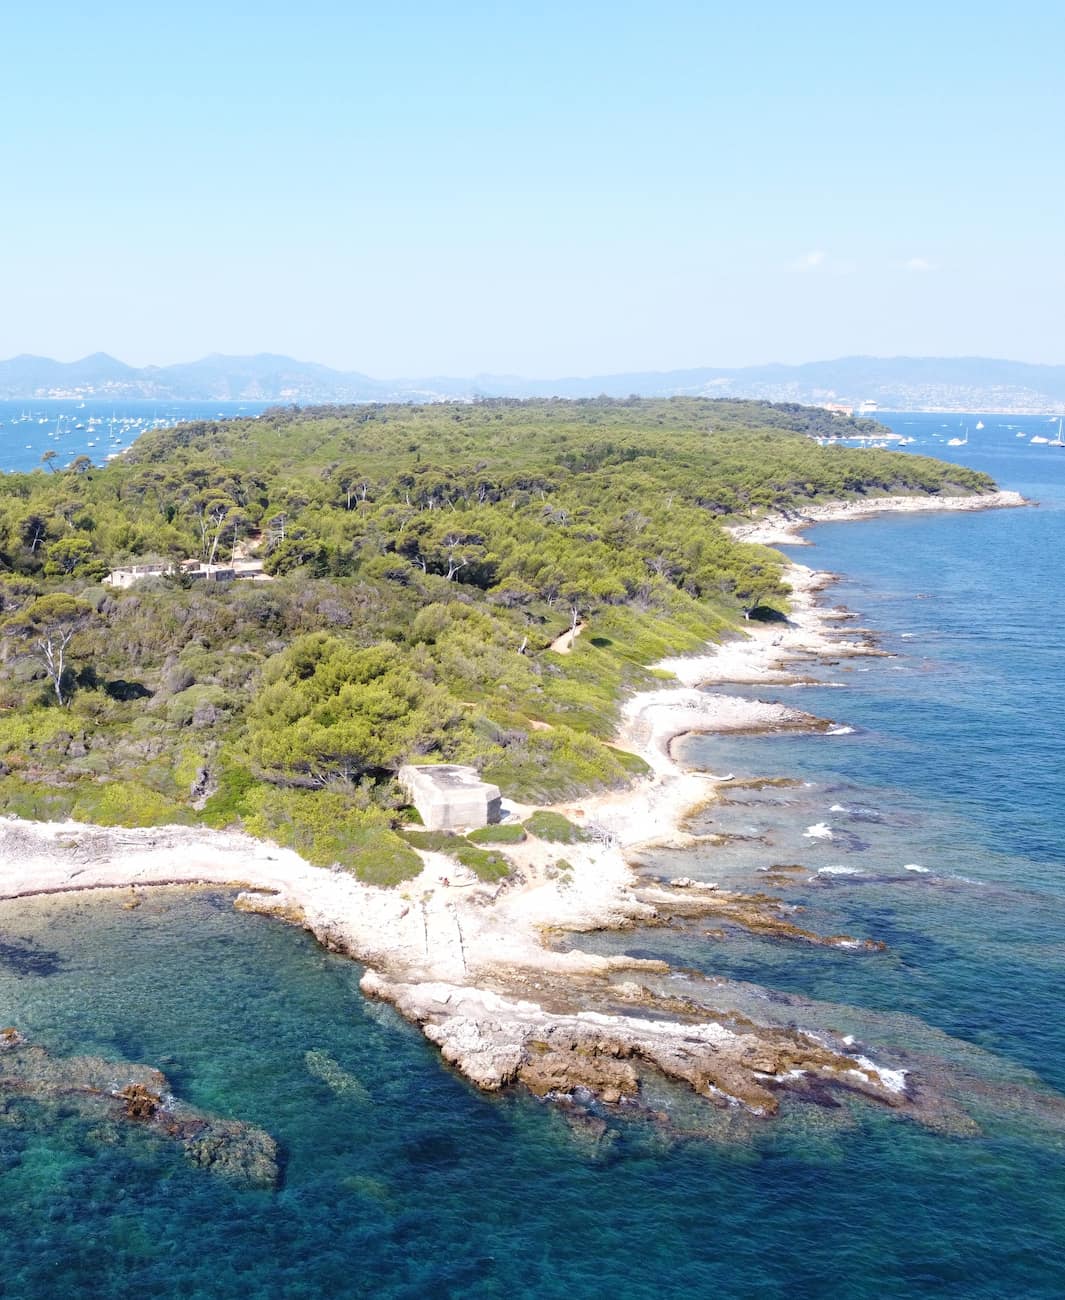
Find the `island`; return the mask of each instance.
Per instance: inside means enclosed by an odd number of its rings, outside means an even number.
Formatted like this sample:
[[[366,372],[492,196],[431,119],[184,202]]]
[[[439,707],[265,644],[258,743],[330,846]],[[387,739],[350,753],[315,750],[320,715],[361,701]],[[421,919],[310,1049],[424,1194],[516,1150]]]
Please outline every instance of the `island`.
[[[238,907],[296,923],[365,965],[363,992],[394,1004],[479,1088],[519,1085],[558,1103],[652,1110],[656,1079],[679,1080],[712,1105],[772,1115],[783,1096],[846,1089],[935,1125],[966,1125],[931,1085],[919,1086],[872,1045],[740,1014],[668,989],[665,963],[586,952],[571,941],[579,932],[703,919],[800,944],[829,944],[875,961],[877,935],[822,935],[803,926],[779,897],[648,875],[632,865],[637,846],[685,842],[684,818],[733,779],[684,769],[671,744],[689,732],[827,729],[831,721],[717,688],[790,680],[796,658],[880,653],[866,637],[844,634],[816,598],[828,579],[770,550],[812,521],[887,510],[981,509],[1024,504],[979,473],[926,458],[829,442],[852,427],[846,416],[758,402],[631,398],[271,409],[256,419],[188,424],[147,434],[105,469],[80,461],[0,478],[0,899],[56,891],[141,890],[158,885],[231,885]]]

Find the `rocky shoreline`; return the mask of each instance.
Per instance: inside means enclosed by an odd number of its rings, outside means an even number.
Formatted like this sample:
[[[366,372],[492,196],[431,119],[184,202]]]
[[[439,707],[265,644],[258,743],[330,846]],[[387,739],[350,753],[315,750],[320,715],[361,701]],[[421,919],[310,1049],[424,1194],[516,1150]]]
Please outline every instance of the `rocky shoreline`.
[[[682,1082],[711,1104],[770,1115],[785,1091],[801,1095],[817,1087],[845,1088],[920,1119],[935,1109],[935,1099],[902,1071],[877,1063],[842,1038],[765,1025],[664,996],[640,981],[641,971],[662,973],[664,964],[562,949],[554,941],[562,934],[708,916],[786,939],[875,949],[875,941],[813,934],[794,925],[773,896],[741,895],[680,881],[651,884],[639,879],[625,854],[639,846],[684,843],[683,814],[712,800],[727,777],[687,771],[672,756],[672,742],[689,733],[825,729],[828,724],[796,709],[707,690],[712,684],[794,682],[792,666],[806,659],[881,653],[868,638],[840,633],[833,616],[816,598],[831,577],[794,564],[786,572],[793,593],[788,623],[750,626],[749,634],[699,655],[663,662],[682,685],[640,694],[625,702],[619,745],[645,758],[653,773],[632,787],[558,808],[585,830],[583,843],[558,845],[533,840],[506,848],[514,869],[503,884],[484,884],[438,854],[423,852],[424,871],[394,891],[365,886],[343,871],[313,868],[294,853],[240,834],[174,827],[137,831],[0,818],[0,899],[86,889],[133,890],[164,883],[242,886],[237,907],[303,925],[326,946],[364,962],[363,992],[391,1003],[439,1047],[444,1058],[481,1089],[521,1083],[537,1096],[566,1099],[580,1093],[609,1106],[639,1106],[649,1076]],[[763,543],[794,541],[797,531],[814,523],[889,510],[990,508],[1026,504],[1015,493],[928,500],[891,498],[813,509],[802,516],[737,526],[735,536]]]

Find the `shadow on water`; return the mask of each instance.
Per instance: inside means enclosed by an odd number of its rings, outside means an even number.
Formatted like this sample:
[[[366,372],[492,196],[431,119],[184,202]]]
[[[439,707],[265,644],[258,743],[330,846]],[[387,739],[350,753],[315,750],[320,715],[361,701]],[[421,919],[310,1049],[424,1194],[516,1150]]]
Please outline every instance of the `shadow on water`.
[[[30,940],[6,937],[0,934],[0,967],[20,976],[34,976],[47,977],[55,974],[63,967],[63,960],[58,952],[47,949]]]

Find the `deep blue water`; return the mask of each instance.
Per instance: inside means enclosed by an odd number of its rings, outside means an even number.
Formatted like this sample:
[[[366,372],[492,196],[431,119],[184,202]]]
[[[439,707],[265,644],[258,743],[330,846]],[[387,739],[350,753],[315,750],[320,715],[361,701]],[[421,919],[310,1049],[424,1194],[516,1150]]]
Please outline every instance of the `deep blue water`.
[[[687,757],[718,771],[795,778],[797,784],[744,792],[704,815],[705,828],[745,837],[723,847],[648,858],[649,866],[750,885],[768,863],[803,864],[784,896],[805,906],[804,925],[886,940],[887,952],[860,954],[680,928],[583,938],[590,947],[667,954],[683,967],[731,977],[714,995],[724,1003],[856,1034],[882,1057],[935,1078],[981,1126],[976,1136],[932,1131],[865,1104],[787,1106],[777,1121],[723,1124],[706,1138],[667,1144],[650,1129],[613,1120],[605,1141],[574,1135],[558,1113],[524,1096],[482,1097],[450,1072],[416,1030],[357,993],[360,970],[284,924],[233,912],[225,894],[156,893],[134,912],[113,903],[44,899],[0,906],[0,938],[56,956],[52,965],[0,964],[0,1023],[14,1022],[58,1053],[86,1051],[159,1065],[188,1101],[268,1128],[285,1151],[285,1183],[279,1192],[236,1191],[147,1142],[103,1143],[77,1115],[10,1113],[0,1127],[0,1294],[18,1296],[662,1297],[1059,1297],[1065,1293],[1065,1036],[1063,1032],[1065,851],[1060,784],[1065,672],[1058,628],[1065,546],[1065,452],[1020,439],[991,416],[964,448],[943,447],[951,417],[903,416],[887,419],[926,449],[984,469],[1043,503],[1038,510],[877,519],[816,529],[798,559],[848,576],[827,597],[856,611],[895,657],[845,660],[813,670],[817,685],[764,692],[856,728],[850,735],[690,740]],[[326,1052],[366,1090],[336,1094],[307,1068],[307,1051]],[[1008,421],[1042,434],[1046,421]],[[805,833],[823,823],[832,839]]]

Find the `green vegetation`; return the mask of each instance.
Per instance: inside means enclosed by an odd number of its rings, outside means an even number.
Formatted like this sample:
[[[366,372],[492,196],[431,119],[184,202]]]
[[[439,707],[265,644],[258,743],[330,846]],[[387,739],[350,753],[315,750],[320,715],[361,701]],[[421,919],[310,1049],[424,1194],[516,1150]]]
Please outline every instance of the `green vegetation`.
[[[420,859],[391,828],[389,816],[384,809],[354,807],[345,793],[320,790],[280,789],[259,785],[245,794],[244,827],[252,834],[275,841],[294,850],[314,865],[327,866],[339,862],[365,883],[389,887],[416,876],[423,867]]]
[[[280,778],[305,778],[320,786],[339,777],[351,782],[373,771],[397,768],[405,759],[429,749],[444,754],[462,719],[462,711],[441,686],[419,675],[386,643],[359,650],[335,635],[319,632],[304,636],[264,665],[260,690],[247,710],[247,746],[252,761],[264,774]]]
[[[448,832],[403,829],[398,833],[406,843],[423,851],[435,851],[446,855],[473,871],[482,881],[493,881],[501,879],[508,874],[510,867],[508,859],[501,853],[480,849],[466,837]]]
[[[515,823],[490,824],[470,832],[467,837],[471,841],[478,844],[515,844],[525,842],[526,834],[522,825]]]
[[[545,841],[559,843],[576,843],[587,839],[586,833],[561,814],[548,810],[540,809],[531,814],[523,824],[526,830],[537,838]]]
[[[657,680],[649,665],[665,654],[692,650],[732,628],[755,606],[784,609],[781,556],[732,539],[721,524],[744,514],[872,493],[949,493],[990,489],[990,480],[963,468],[896,453],[818,445],[807,433],[845,433],[854,426],[821,412],[755,402],[601,400],[277,409],[256,420],[191,424],[145,435],[129,454],[99,470],[85,464],[0,476],[0,811],[142,825],[175,820],[245,828],[293,846],[317,863],[339,862],[363,879],[399,880],[417,871],[417,858],[395,831],[405,820],[392,778],[402,761],[470,762],[512,797],[541,804],[623,784],[644,768],[640,761],[609,746],[622,696]],[[274,581],[218,585],[162,571],[124,590],[99,584],[108,568],[131,563],[228,558],[256,555]],[[505,870],[505,860],[465,839],[459,850],[482,875]],[[586,626],[568,655],[551,651],[553,640],[580,620]]]

